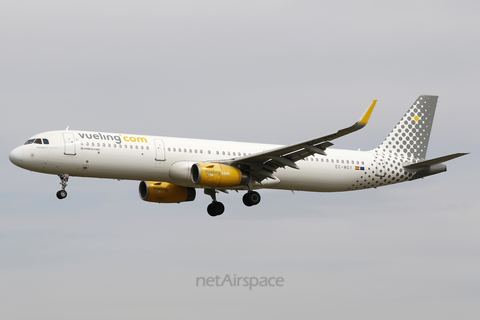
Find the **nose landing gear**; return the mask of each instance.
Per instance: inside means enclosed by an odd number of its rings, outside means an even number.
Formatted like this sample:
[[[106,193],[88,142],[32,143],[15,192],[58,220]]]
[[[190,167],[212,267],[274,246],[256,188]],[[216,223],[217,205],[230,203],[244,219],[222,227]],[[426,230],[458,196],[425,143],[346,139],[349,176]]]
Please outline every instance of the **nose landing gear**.
[[[67,174],[60,174],[58,175],[61,181],[60,183],[62,186],[62,190],[59,190],[56,194],[57,198],[59,199],[63,199],[67,197],[67,193],[65,189],[66,189],[69,177],[69,175]]]

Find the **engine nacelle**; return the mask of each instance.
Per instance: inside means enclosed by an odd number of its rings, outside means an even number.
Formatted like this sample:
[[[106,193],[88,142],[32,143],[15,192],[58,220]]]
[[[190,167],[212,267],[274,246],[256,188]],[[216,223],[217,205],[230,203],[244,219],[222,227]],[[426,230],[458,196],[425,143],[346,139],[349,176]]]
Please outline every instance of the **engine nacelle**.
[[[218,164],[212,163],[197,163],[192,166],[191,171],[191,178],[194,183],[200,186],[205,187],[230,187],[240,185],[244,185],[248,183],[248,175],[244,172],[237,168],[227,165]]]
[[[141,199],[145,201],[151,202],[164,203],[178,203],[188,201],[194,201],[196,194],[195,188],[184,187],[169,183],[163,182],[141,181],[139,187],[139,194]]]

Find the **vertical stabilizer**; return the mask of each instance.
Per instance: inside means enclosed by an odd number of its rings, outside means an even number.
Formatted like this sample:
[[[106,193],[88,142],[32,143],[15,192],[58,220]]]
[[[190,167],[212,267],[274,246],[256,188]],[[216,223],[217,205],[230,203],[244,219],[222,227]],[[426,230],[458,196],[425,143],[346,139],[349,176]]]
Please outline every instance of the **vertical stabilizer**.
[[[421,95],[415,102],[383,142],[375,151],[387,154],[394,154],[410,158],[425,159],[435,112],[438,98],[439,96]]]

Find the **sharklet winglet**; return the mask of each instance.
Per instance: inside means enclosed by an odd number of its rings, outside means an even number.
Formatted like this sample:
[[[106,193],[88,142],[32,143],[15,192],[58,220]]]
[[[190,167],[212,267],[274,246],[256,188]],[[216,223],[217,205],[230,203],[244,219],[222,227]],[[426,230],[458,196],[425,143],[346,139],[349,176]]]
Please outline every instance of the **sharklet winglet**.
[[[372,104],[367,110],[361,118],[357,123],[359,124],[366,125],[368,122],[375,107],[377,100],[373,100],[373,102]]]

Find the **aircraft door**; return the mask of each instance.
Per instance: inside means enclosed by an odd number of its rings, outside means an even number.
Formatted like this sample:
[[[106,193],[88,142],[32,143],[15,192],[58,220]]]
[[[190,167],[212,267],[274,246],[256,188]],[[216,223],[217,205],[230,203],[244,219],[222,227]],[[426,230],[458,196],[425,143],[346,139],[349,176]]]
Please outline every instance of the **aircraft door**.
[[[160,161],[165,161],[166,159],[165,152],[165,148],[163,142],[163,140],[159,139],[155,139],[156,156],[155,160]]]
[[[75,141],[74,134],[72,133],[63,133],[64,143],[64,154],[67,155],[76,155]]]

